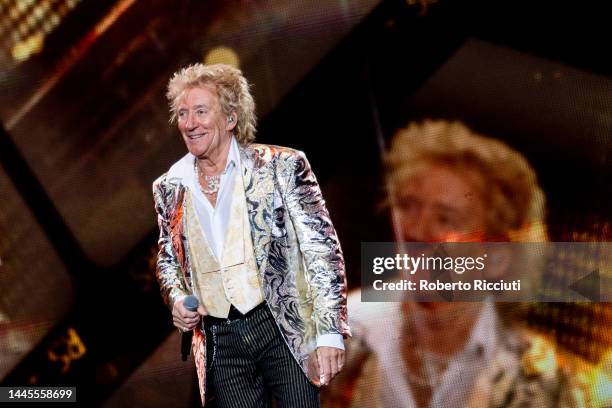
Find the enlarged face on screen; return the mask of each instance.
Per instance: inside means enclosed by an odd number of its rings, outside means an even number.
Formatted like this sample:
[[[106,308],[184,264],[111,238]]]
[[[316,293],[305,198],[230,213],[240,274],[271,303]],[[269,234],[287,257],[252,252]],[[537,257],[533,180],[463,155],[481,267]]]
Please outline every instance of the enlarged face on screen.
[[[189,152],[199,158],[209,158],[214,161],[231,137],[231,131],[235,126],[235,118],[231,116],[226,116],[222,111],[217,93],[213,85],[207,85],[188,88],[179,99],[177,109],[177,118],[178,126]]]
[[[422,171],[400,182],[396,189],[394,204],[399,220],[403,241],[431,242],[474,241],[479,241],[484,238],[486,229],[486,205],[483,197],[486,186],[483,176],[473,169],[465,168],[458,168],[454,166],[432,162],[425,166]]]

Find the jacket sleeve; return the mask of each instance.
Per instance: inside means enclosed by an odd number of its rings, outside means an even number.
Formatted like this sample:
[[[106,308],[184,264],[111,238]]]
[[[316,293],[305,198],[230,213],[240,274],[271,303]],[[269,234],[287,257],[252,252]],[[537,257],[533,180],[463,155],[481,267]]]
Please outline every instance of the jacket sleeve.
[[[156,265],[156,275],[163,300],[171,311],[175,300],[179,297],[186,295],[186,286],[183,279],[180,266],[172,244],[172,240],[170,234],[169,209],[167,204],[170,192],[165,186],[165,175],[157,179],[153,184],[153,192],[155,207],[159,229],[158,250]]]
[[[351,335],[347,320],[346,295],[347,289],[344,260],[340,244],[335,230],[333,226],[317,181],[308,161],[302,152],[294,152],[288,161],[288,178],[286,182],[285,197],[288,213],[297,235],[298,243],[304,260],[306,277],[313,295],[313,317],[315,324],[317,337],[327,334],[340,334],[345,337]]]

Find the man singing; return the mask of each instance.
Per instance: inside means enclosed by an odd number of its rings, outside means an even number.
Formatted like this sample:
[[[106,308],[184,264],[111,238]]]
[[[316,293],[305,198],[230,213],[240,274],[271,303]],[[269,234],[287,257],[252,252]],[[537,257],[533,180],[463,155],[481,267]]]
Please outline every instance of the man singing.
[[[247,82],[240,70],[227,65],[208,65],[196,64],[180,70],[169,81],[167,95],[170,104],[171,120],[176,122],[189,152],[153,183],[153,191],[160,230],[157,275],[163,298],[172,312],[174,325],[182,331],[194,330],[192,346],[203,404],[213,389],[219,407],[269,407],[273,397],[279,407],[319,407],[319,386],[326,385],[341,370],[344,363],[343,337],[350,335],[346,312],[346,281],[342,251],[315,177],[303,152],[282,147],[254,144],[256,119],[254,101]],[[200,300],[197,312],[188,311],[183,304],[186,295],[194,295]]]

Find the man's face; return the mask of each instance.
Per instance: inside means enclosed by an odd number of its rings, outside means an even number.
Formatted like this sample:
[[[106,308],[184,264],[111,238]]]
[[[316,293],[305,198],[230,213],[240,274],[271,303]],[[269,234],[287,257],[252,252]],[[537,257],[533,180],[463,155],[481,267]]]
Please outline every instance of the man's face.
[[[404,241],[432,242],[465,241],[478,241],[483,239],[486,229],[486,211],[483,195],[485,184],[483,176],[474,170],[458,169],[442,164],[432,163],[418,175],[407,180],[400,185],[395,200]]]
[[[235,117],[231,115],[232,121],[222,112],[215,87],[211,85],[188,88],[178,101],[177,112],[178,127],[190,153],[199,158],[208,158],[216,162],[220,153],[229,141],[231,137],[231,131],[235,126]]]
[[[476,170],[460,169],[443,164],[431,163],[418,175],[407,180],[399,187],[395,202],[398,211],[402,240],[412,242],[468,242],[481,241],[485,238],[487,212],[483,196],[486,187],[484,177]],[[427,324],[434,324],[437,313],[442,311],[461,310],[463,302],[419,302],[420,310],[428,310],[434,314],[425,315],[432,320],[427,320]]]

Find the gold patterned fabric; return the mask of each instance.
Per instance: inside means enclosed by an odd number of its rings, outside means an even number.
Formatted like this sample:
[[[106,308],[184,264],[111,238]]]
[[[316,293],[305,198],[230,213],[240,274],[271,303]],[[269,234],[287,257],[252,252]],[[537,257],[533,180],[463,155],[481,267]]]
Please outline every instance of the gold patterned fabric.
[[[288,347],[306,375],[316,384],[310,358],[316,346],[316,337],[327,334],[350,335],[346,312],[346,284],[344,260],[341,248],[316,179],[304,154],[296,150],[275,146],[253,144],[240,147],[241,172],[253,251],[266,302]],[[170,308],[177,296],[195,293],[193,282],[194,272],[189,253],[189,238],[185,226],[185,188],[180,179],[193,167],[193,156],[188,154],[153,183],[153,191],[160,232],[158,244],[157,277],[163,298]],[[201,331],[196,331],[194,338],[194,352],[202,396],[204,401],[205,352],[204,341]]]
[[[241,181],[234,183],[230,212],[229,223],[225,237],[220,262],[216,259],[203,231],[189,191],[185,193],[186,232],[187,230],[190,257],[194,271],[194,288],[198,298],[211,316],[222,318],[227,318],[232,303],[243,315],[263,302],[263,295],[253,251],[244,192]]]

